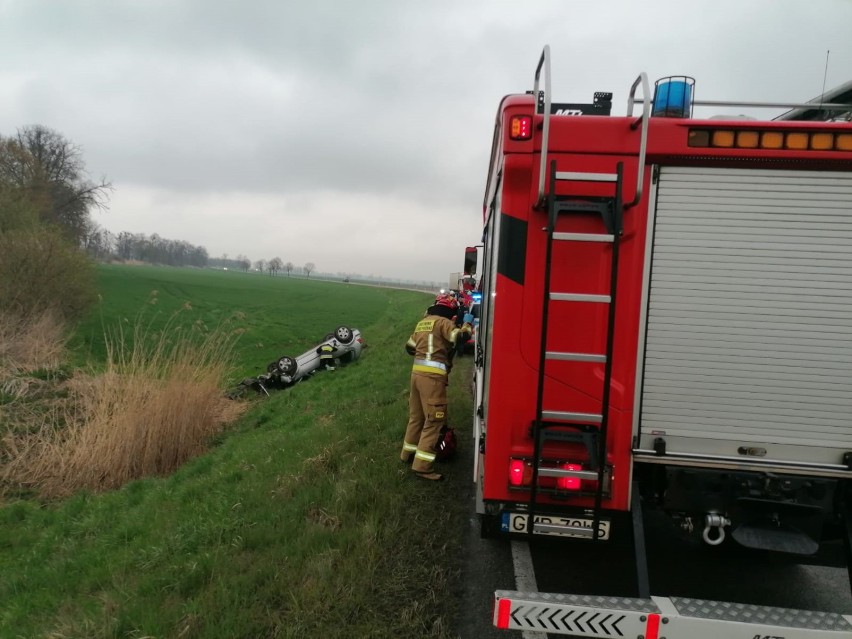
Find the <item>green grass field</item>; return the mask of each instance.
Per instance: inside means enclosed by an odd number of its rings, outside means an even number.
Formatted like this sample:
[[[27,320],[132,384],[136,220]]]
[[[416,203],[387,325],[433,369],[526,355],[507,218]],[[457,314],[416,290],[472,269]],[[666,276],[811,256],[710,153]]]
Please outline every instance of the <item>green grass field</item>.
[[[393,319],[408,303],[420,308],[429,297],[422,293],[279,276],[207,269],[174,269],[146,266],[134,267],[107,265],[98,269],[100,298],[99,307],[77,330],[72,346],[81,358],[98,360],[104,357],[104,329],[126,331],[137,323],[154,332],[177,326],[201,325],[211,329],[221,326],[242,332],[238,344],[237,374],[251,374],[259,361],[264,373],[266,363],[283,355],[298,355],[317,343],[327,333],[342,324],[360,328],[374,325],[379,318]]]
[[[79,495],[58,503],[18,500],[0,509],[0,637],[210,637],[451,637],[460,547],[456,539],[468,519],[467,504],[453,499],[452,482],[469,481],[450,462],[445,469],[451,481],[435,484],[415,479],[397,459],[406,420],[410,361],[402,345],[430,299],[423,293],[242,273],[144,267],[106,266],[99,268],[102,301],[96,313],[80,325],[72,340],[75,366],[104,358],[103,335],[140,322],[154,332],[182,325],[226,326],[239,333],[233,380],[265,371],[266,364],[281,355],[300,354],[341,323],[361,330],[369,346],[360,360],[331,373],[323,372],[294,387],[255,399],[243,418],[211,444],[209,452],[190,461],[172,476],[138,480],[113,493]],[[470,358],[463,359],[454,370],[450,390],[450,420],[459,430],[460,454],[468,455]]]

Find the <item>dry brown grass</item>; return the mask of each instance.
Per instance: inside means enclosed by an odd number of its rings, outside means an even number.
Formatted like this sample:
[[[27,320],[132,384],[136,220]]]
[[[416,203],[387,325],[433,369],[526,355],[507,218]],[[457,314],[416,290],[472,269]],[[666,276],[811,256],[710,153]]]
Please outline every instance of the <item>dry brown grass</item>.
[[[42,369],[53,369],[59,366],[64,356],[67,339],[65,325],[53,311],[44,311],[32,318],[24,318],[6,313],[0,312],[0,381],[8,381],[8,378],[21,372]]]
[[[84,488],[95,491],[117,488],[133,479],[171,473],[187,460],[203,451],[210,437],[239,415],[243,406],[224,397],[221,389],[229,366],[233,339],[225,330],[201,333],[170,330],[151,336],[138,329],[130,341],[118,334],[108,340],[106,369],[100,374],[79,374],[64,384],[70,400],[62,403],[61,413],[45,420],[37,432],[5,442],[8,462],[0,472],[0,478],[8,485],[33,487],[47,498],[62,497]]]

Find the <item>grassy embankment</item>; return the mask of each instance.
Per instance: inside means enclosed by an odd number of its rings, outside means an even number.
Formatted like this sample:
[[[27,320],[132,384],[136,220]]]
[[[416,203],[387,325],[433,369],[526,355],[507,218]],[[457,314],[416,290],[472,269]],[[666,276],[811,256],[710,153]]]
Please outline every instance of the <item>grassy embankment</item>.
[[[360,361],[268,397],[251,400],[251,407],[233,427],[216,438],[210,451],[185,463],[174,475],[137,480],[118,490],[97,494],[81,492],[65,500],[46,502],[30,496],[0,506],[0,637],[449,637],[459,532],[464,525],[466,505],[452,500],[448,484],[417,481],[397,460],[406,413],[409,361],[401,346],[429,298],[419,293],[235,273],[105,266],[100,272],[103,301],[98,315],[82,326],[72,341],[78,366],[86,358],[103,362],[103,330],[140,322],[153,332],[180,321],[226,327],[239,334],[233,380],[262,372],[268,362],[283,354],[300,354],[338,324],[360,327],[369,345]],[[465,455],[471,401],[466,393],[469,358],[454,373],[450,410],[459,429]],[[450,465],[451,481],[467,481]]]

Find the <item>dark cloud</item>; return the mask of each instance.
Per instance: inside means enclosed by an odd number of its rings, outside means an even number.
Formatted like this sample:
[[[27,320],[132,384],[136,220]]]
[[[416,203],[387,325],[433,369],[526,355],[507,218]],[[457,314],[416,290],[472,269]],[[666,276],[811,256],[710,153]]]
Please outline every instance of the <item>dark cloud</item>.
[[[673,2],[664,0],[577,2],[551,0],[524,4],[491,0],[408,2],[389,0],[357,2],[315,2],[176,0],[65,0],[0,0],[0,134],[33,122],[53,127],[83,147],[88,166],[95,175],[105,174],[116,184],[175,192],[180,199],[217,192],[267,194],[284,198],[329,191],[342,196],[388,198],[389,206],[408,201],[441,213],[471,210],[470,233],[475,234],[488,162],[494,114],[502,95],[531,89],[535,64],[544,43],[552,44],[554,96],[565,101],[588,100],[594,91],[614,91],[616,113],[624,113],[629,83],[644,69],[650,78],[685,73],[696,77],[698,95],[706,99],[807,100],[821,91],[826,49],[832,50],[828,87],[847,81],[852,58],[848,35],[852,6],[847,0],[825,0],[817,4],[786,0]],[[235,246],[230,253],[249,251]]]

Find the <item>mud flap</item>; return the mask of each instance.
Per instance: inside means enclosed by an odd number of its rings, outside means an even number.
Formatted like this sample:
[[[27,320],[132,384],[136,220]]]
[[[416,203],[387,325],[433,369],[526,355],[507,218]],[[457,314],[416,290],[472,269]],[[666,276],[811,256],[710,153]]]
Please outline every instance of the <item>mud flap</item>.
[[[646,551],[644,529],[644,521],[639,484],[634,481],[632,489],[631,510],[634,556],[638,597],[647,599],[650,595],[649,575]]]
[[[851,591],[852,589],[852,509],[850,509],[850,495],[845,493],[840,501],[840,510],[844,526],[843,537],[846,557],[847,571]]]

